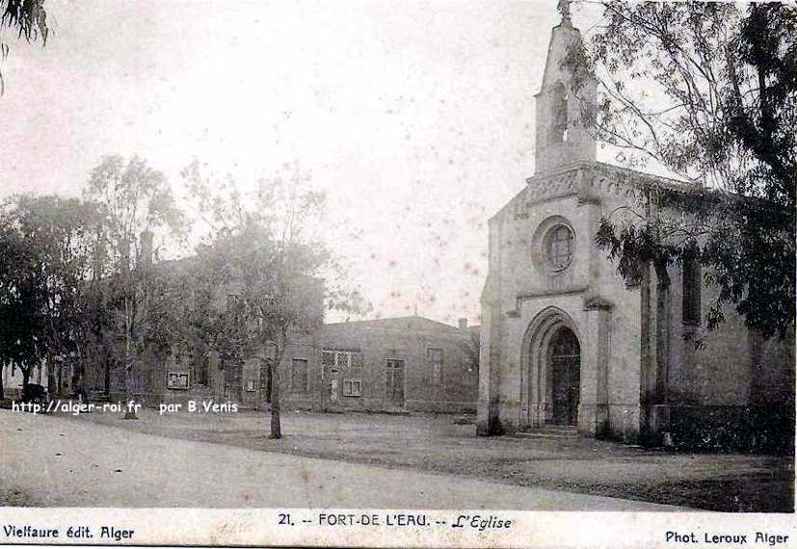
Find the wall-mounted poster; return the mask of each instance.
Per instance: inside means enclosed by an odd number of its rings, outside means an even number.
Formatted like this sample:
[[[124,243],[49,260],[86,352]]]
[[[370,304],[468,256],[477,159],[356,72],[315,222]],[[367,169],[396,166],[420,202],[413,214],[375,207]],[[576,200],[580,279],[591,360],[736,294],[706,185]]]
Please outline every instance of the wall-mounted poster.
[[[185,390],[189,390],[189,376],[188,372],[168,372],[167,387],[168,389]]]

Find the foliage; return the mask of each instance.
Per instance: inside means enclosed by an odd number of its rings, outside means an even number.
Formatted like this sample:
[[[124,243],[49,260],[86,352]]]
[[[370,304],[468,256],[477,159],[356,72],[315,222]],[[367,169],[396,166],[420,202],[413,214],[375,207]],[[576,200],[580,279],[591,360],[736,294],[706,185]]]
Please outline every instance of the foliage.
[[[14,364],[22,369],[25,384],[34,366],[41,362],[42,350],[36,335],[42,331],[42,317],[36,313],[37,290],[35,282],[27,275],[33,262],[30,252],[24,244],[24,240],[14,226],[12,220],[4,213],[0,230],[0,358],[4,365]]]
[[[149,342],[163,340],[166,316],[163,312],[174,300],[174,295],[162,275],[154,274],[151,265],[159,250],[170,238],[179,240],[184,237],[186,226],[184,216],[176,204],[170,187],[163,174],[149,167],[144,160],[134,157],[127,161],[119,156],[106,156],[92,171],[84,194],[86,198],[97,203],[101,216],[98,253],[104,279],[103,290],[106,294],[105,302],[114,312],[115,319],[110,324],[110,330],[124,341],[123,357],[126,391],[130,396],[133,371],[137,361]]]
[[[471,327],[466,329],[469,337],[467,341],[460,341],[458,345],[468,361],[468,369],[472,369],[478,378],[480,359],[480,331]]]
[[[161,176],[136,158],[126,165],[117,157],[108,157],[93,173],[85,200],[55,196],[14,195],[4,203],[0,220],[0,363],[13,364],[23,371],[23,383],[27,383],[31,370],[46,360],[51,367],[72,359],[78,366],[75,377],[80,378],[84,364],[107,365],[116,357],[126,361],[128,375],[138,353],[148,346],[162,347],[179,337],[179,304],[184,303],[182,285],[167,271],[152,272],[147,266],[136,235],[151,228],[168,226],[180,229],[181,217]],[[125,353],[119,358],[117,341],[125,340]],[[136,250],[132,255],[125,243],[132,242]]]
[[[631,167],[662,166],[687,182],[678,190],[645,188],[636,211],[621,219],[605,218],[595,241],[618,261],[621,274],[637,277],[636,263],[656,262],[667,265],[683,261],[686,253],[695,254],[705,267],[706,281],[719,289],[707,318],[710,328],[722,321],[724,304],[733,304],[749,326],[767,336],[784,336],[793,329],[795,294],[795,187],[797,183],[797,144],[793,129],[797,123],[797,47],[794,42],[797,9],[780,3],[740,5],[729,3],[631,3],[603,0],[603,18],[588,41],[569,52],[565,63],[576,77],[575,96],[587,99],[586,86],[597,85],[599,94],[597,108],[584,101],[582,113],[598,139],[621,149],[621,159]]]
[[[0,362],[17,364],[23,371],[23,382],[27,383],[31,369],[46,357],[51,365],[54,358],[80,353],[83,344],[82,329],[87,319],[86,282],[93,265],[95,242],[92,238],[92,229],[98,220],[97,210],[94,204],[52,196],[35,196],[21,195],[12,197],[5,202],[0,227],[0,332]]]
[[[361,303],[356,292],[324,288],[323,273],[332,263],[332,257],[324,244],[313,232],[318,225],[325,204],[323,195],[309,188],[310,177],[296,163],[283,166],[284,173],[259,182],[254,196],[245,196],[230,178],[220,180],[205,174],[195,161],[182,172],[208,231],[204,243],[198,249],[196,293],[201,298],[197,304],[194,323],[207,340],[208,347],[218,349],[224,361],[241,363],[245,356],[258,356],[271,370],[272,382],[271,407],[271,438],[281,438],[279,415],[279,367],[290,336],[311,331],[323,322],[325,292],[329,307],[355,310]]]
[[[45,0],[0,0],[0,34],[4,28],[9,28],[15,31],[18,39],[24,39],[29,43],[34,42],[41,38],[42,44],[45,45],[50,31],[47,22],[47,15],[43,5]],[[10,51],[10,45],[0,36],[0,59],[5,59]],[[0,71],[0,95],[4,90],[4,80]]]

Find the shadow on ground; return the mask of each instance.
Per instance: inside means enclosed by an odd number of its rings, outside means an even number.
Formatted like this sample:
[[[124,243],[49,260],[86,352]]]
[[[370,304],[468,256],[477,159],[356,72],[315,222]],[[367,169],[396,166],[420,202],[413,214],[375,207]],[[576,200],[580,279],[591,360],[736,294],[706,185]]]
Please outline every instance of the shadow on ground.
[[[396,468],[404,468],[506,483],[726,512],[794,512],[794,476],[793,457],[735,454],[675,453],[583,438],[537,439],[502,437],[475,437],[475,426],[454,424],[456,417],[445,415],[396,416],[375,414],[329,414],[294,412],[283,413],[283,439],[267,439],[268,415],[255,412],[219,415],[181,413],[160,415],[154,410],[144,410],[139,420],[125,421],[114,415],[97,413],[79,415],[79,420],[91,421],[160,436],[229,445],[252,449]]]

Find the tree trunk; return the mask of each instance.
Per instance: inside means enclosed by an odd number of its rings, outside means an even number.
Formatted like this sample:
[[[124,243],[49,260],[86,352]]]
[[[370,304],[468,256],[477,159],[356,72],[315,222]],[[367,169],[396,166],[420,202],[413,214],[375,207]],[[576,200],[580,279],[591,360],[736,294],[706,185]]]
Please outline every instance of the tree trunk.
[[[102,358],[104,365],[104,391],[106,395],[110,398],[110,358],[106,349],[102,349]]]
[[[77,348],[77,362],[73,367],[71,379],[72,392],[80,398],[83,393],[83,376],[84,362],[82,349],[78,343]]]
[[[134,358],[131,346],[131,337],[129,323],[125,336],[125,349],[124,358],[125,362],[124,366],[125,370],[125,411],[124,420],[131,420],[138,419],[134,408],[130,406],[134,403],[132,388],[132,371],[134,363]]]
[[[271,408],[270,431],[269,439],[278,439],[282,437],[281,430],[280,412],[279,387],[280,383],[279,378],[279,361],[273,361],[271,366],[272,370],[272,374],[271,378],[272,382],[271,387]]]
[[[135,405],[135,399],[133,398],[132,383],[132,365],[126,365],[125,366],[125,412],[124,419],[129,420],[138,419],[133,405]]]
[[[20,367],[23,377],[23,394],[29,384],[30,380],[31,370],[30,368],[24,368]]]
[[[272,361],[270,358],[262,359],[261,366],[261,379],[260,396],[261,400],[265,402],[264,409],[269,407],[265,405],[271,404],[272,372]]]
[[[48,351],[47,354],[47,385],[48,393],[53,394],[56,392],[55,369],[54,358],[52,352]]]
[[[279,368],[284,354],[287,337],[286,330],[282,329],[281,340],[278,345],[272,365],[271,388],[271,409],[270,434],[269,438],[274,439],[278,439],[282,437],[280,415],[280,398],[279,393],[280,385]]]

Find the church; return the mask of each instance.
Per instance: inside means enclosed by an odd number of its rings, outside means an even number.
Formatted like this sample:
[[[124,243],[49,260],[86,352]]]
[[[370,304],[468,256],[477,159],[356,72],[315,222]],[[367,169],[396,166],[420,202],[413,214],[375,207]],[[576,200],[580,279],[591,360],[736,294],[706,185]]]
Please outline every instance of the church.
[[[601,219],[623,205],[637,204],[645,188],[664,193],[682,193],[689,189],[686,183],[598,162],[596,141],[580,122],[580,105],[572,92],[572,76],[561,63],[569,47],[582,39],[564,4],[561,23],[552,29],[541,88],[536,95],[535,172],[523,189],[489,220],[489,271],[483,292],[477,433],[484,436],[539,429],[551,424],[567,426],[585,436],[608,438],[625,442],[711,448],[765,446],[775,439],[793,441],[794,411],[794,339],[766,340],[748,330],[733,310],[725,311],[726,321],[709,333],[703,321],[713,289],[704,285],[700,265],[671,265],[666,296],[656,283],[655,269],[647,269],[640,284],[628,286],[606,254],[593,244]],[[594,99],[597,90],[594,84],[583,94]],[[693,344],[696,333],[705,339],[702,348]]]

